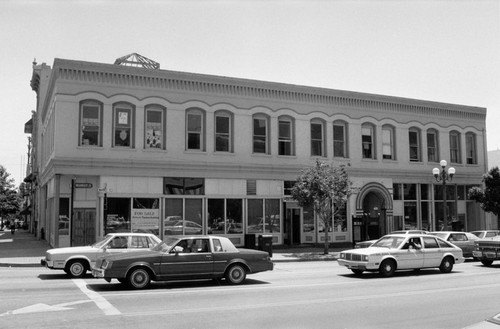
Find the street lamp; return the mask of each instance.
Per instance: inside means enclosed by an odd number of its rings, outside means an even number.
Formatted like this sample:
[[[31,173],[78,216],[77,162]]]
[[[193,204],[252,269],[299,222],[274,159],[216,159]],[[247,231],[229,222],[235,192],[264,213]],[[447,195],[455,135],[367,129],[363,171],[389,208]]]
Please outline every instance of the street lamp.
[[[455,173],[455,168],[450,167],[446,173],[445,167],[447,166],[447,160],[441,160],[440,165],[442,169],[436,168],[433,169],[432,172],[437,182],[442,182],[443,204],[443,223],[445,232],[448,228],[447,219],[447,207],[446,202],[447,204],[446,182],[452,180]]]

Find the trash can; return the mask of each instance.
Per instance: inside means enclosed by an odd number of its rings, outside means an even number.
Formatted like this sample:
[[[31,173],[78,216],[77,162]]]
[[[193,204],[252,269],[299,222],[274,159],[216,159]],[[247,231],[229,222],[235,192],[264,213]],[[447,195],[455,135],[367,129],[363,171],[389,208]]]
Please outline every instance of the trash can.
[[[245,234],[245,248],[250,249],[256,249],[256,241],[255,234]]]
[[[270,257],[272,257],[272,242],[273,236],[271,235],[259,235],[258,239],[258,243],[259,249],[260,250],[268,252]]]

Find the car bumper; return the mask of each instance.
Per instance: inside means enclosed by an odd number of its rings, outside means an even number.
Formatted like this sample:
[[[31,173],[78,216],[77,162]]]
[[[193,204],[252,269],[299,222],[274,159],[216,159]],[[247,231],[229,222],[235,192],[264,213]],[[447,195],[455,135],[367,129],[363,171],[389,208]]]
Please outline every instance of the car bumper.
[[[489,259],[493,260],[498,259],[499,254],[496,251],[492,250],[493,251],[473,251],[473,256],[474,258],[483,259]]]
[[[40,264],[45,267],[50,268],[54,268],[54,262],[46,259],[47,258],[43,258],[40,260]]]
[[[92,268],[92,275],[96,278],[102,278],[106,280],[107,282],[111,282],[111,278],[109,278],[105,277],[105,270],[103,269]]]
[[[364,270],[376,270],[379,268],[379,264],[372,263],[366,262],[350,261],[341,259],[337,259],[338,263],[340,266],[344,266],[350,269],[354,269],[366,271]]]

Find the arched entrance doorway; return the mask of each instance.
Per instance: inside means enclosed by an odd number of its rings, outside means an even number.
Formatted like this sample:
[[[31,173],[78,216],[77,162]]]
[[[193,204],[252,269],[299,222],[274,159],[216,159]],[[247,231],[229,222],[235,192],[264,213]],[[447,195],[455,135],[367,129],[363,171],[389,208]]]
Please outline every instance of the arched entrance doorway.
[[[357,230],[360,234],[361,240],[366,240],[375,239],[387,234],[390,229],[390,224],[392,221],[393,207],[392,196],[386,187],[379,183],[369,183],[361,188],[356,200],[356,223],[360,226]]]

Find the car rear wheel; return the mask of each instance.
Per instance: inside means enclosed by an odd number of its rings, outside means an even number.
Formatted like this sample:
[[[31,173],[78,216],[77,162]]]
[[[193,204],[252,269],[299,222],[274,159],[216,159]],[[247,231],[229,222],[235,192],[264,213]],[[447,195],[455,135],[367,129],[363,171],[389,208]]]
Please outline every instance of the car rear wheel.
[[[228,283],[232,285],[236,285],[241,283],[245,280],[246,276],[246,271],[243,267],[242,265],[236,264],[237,265],[232,265],[227,271],[225,277]]]
[[[84,276],[87,270],[86,263],[85,261],[79,260],[73,260],[68,263],[66,267],[65,272],[71,277],[76,278],[80,278]]]
[[[360,275],[365,271],[358,269],[351,269],[352,272],[356,275]]]
[[[491,260],[482,260],[481,263],[485,266],[491,266],[493,263],[493,261]]]
[[[442,273],[448,273],[452,271],[454,262],[453,263],[453,259],[450,257],[446,257],[442,260],[441,264],[439,268]]]
[[[384,260],[380,266],[379,268],[379,272],[382,276],[387,277],[389,277],[393,275],[396,269],[396,265],[395,261],[388,259],[390,260]]]
[[[150,274],[145,268],[134,268],[127,277],[127,281],[129,286],[135,289],[142,289],[146,287],[150,284],[151,279]]]

